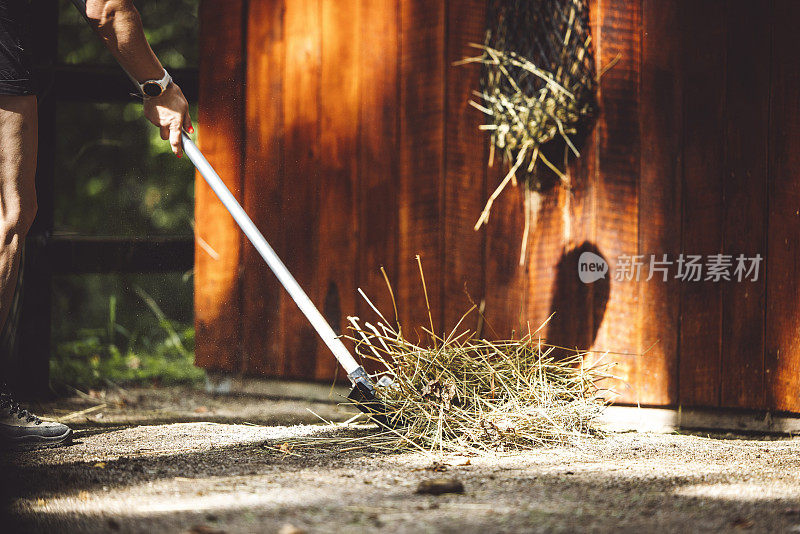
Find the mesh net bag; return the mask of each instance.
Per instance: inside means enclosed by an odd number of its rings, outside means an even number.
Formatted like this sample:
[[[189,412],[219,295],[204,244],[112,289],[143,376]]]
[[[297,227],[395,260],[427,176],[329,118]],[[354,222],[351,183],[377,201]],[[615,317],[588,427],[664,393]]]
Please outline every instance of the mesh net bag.
[[[470,103],[489,117],[489,121],[480,127],[491,134],[490,164],[494,159],[496,150],[500,152],[511,169],[488,200],[484,210],[475,226],[476,230],[488,220],[493,202],[509,183],[516,184],[519,179],[526,187],[526,223],[521,259],[523,263],[531,217],[535,218],[544,184],[540,167],[544,165],[557,176],[566,188],[570,187],[565,166],[552,161],[543,153],[543,146],[554,140],[562,140],[567,155],[580,156],[574,139],[580,128],[594,113],[594,96],[597,84],[588,18],[587,0],[489,0],[486,39],[484,45],[473,45],[482,51],[480,56],[467,59],[461,63],[477,62],[483,65],[480,90],[475,93],[479,100]]]

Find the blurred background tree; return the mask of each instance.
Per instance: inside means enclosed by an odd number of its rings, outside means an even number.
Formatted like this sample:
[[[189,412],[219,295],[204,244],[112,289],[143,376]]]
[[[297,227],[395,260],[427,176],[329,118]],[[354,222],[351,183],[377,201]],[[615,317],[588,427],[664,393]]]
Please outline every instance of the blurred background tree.
[[[55,234],[140,237],[159,235],[192,235],[194,171],[189,161],[175,158],[155,127],[142,117],[141,103],[132,98],[130,102],[59,102],[57,110],[56,180],[55,189]],[[96,274],[59,276],[54,279],[51,377],[54,383],[85,387],[111,382],[201,380],[203,372],[193,367],[193,318],[191,273],[141,274]],[[197,68],[198,0],[135,1],[141,14],[149,43],[167,69]],[[68,0],[59,0],[58,62],[67,65],[114,67],[115,62]],[[192,117],[196,120],[196,106],[192,103]]]
[[[193,169],[189,163],[173,157],[166,142],[160,139],[157,129],[142,117],[141,103],[133,99],[127,103],[60,103],[58,110],[57,123],[58,139],[55,224],[58,232],[88,235],[105,235],[192,234]],[[148,39],[166,69],[197,68],[197,0],[137,1]],[[61,0],[59,14],[58,59],[61,64],[92,66],[115,64],[114,60],[67,0]],[[196,107],[192,106],[193,118],[196,118]]]

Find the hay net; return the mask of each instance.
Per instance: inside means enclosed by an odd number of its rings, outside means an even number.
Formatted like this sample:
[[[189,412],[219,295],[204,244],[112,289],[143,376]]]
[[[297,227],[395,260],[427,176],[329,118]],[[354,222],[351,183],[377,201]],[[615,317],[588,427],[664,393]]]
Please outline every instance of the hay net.
[[[594,96],[597,85],[586,0],[490,0],[488,6],[488,27],[484,45],[473,45],[483,51],[480,56],[466,59],[459,63],[481,63],[483,67],[479,91],[474,93],[479,99],[470,103],[491,119],[480,128],[491,134],[490,165],[498,149],[511,170],[488,201],[475,229],[487,222],[492,203],[509,182],[516,185],[518,177],[527,186],[527,190],[538,194],[544,187],[537,165],[541,162],[558,176],[565,187],[569,188],[565,165],[547,158],[542,152],[542,146],[555,139],[562,139],[567,150],[575,157],[580,155],[574,139],[580,127],[594,112]]]
[[[581,121],[592,114],[596,80],[588,22],[588,10],[585,0],[491,0],[489,4],[489,24],[481,62],[484,66],[480,96],[491,112],[492,122],[492,143],[514,162],[524,149],[529,163],[526,169],[531,173],[538,158],[533,155],[540,146],[557,137],[561,137],[577,156],[579,154],[570,137],[575,134]],[[529,185],[535,188],[537,184],[528,180]]]

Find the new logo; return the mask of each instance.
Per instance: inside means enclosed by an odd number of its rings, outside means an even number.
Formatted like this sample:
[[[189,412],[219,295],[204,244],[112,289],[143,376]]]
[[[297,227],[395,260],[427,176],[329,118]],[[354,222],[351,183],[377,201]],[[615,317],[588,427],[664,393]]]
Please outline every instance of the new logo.
[[[581,282],[588,284],[604,278],[609,270],[608,264],[604,258],[592,252],[586,251],[580,255],[578,263],[578,274]]]

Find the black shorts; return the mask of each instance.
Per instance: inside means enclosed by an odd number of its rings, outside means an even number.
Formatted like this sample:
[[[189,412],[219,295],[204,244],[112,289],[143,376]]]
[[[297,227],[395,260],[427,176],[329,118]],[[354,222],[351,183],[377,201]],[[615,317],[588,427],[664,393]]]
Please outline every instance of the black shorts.
[[[0,0],[0,95],[24,95],[35,94],[35,87],[27,43],[29,6],[28,0]]]

